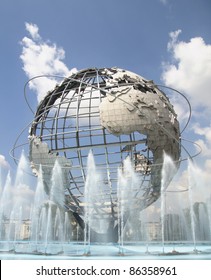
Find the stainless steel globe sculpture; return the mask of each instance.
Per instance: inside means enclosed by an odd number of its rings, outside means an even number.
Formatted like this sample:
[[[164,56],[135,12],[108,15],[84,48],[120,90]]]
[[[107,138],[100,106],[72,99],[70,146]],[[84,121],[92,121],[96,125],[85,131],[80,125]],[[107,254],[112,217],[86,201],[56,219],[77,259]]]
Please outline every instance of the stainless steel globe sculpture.
[[[29,132],[30,148],[29,156],[33,172],[37,175],[41,163],[43,170],[43,176],[46,192],[50,191],[50,180],[52,168],[56,160],[61,164],[65,196],[65,208],[72,213],[80,225],[84,226],[84,191],[87,174],[87,157],[91,149],[95,160],[95,163],[101,174],[101,180],[100,184],[101,196],[95,204],[93,210],[95,214],[103,219],[109,220],[109,226],[108,231],[115,235],[118,225],[117,219],[118,205],[117,191],[118,169],[123,167],[123,162],[125,158],[129,157],[132,163],[133,168],[140,181],[134,195],[134,201],[129,201],[136,211],[140,211],[150,205],[159,198],[161,185],[161,173],[163,162],[163,152],[167,153],[175,162],[179,162],[180,154],[180,131],[176,113],[167,96],[152,82],[132,72],[114,67],[101,69],[93,68],[83,70],[76,73],[67,78],[46,95],[39,105]]]

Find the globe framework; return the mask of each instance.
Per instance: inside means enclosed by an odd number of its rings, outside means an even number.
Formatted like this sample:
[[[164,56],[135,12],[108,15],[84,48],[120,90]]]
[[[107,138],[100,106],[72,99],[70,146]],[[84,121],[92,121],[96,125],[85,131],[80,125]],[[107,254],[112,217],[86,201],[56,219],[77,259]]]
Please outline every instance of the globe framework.
[[[50,193],[50,181],[53,164],[57,160],[62,168],[63,186],[65,194],[65,208],[72,212],[78,223],[84,227],[84,191],[87,174],[87,157],[91,149],[96,166],[100,173],[99,188],[101,195],[94,203],[93,211],[96,217],[108,221],[107,231],[116,233],[118,225],[117,219],[118,205],[117,191],[118,169],[123,167],[124,160],[129,157],[135,172],[140,180],[138,186],[130,203],[136,211],[140,211],[150,205],[159,198],[161,185],[161,173],[163,162],[163,152],[167,153],[176,163],[180,159],[180,131],[176,113],[167,96],[151,81],[129,71],[114,67],[112,68],[91,68],[80,71],[64,79],[62,83],[49,92],[40,103],[29,131],[30,147],[29,157],[34,174],[38,174],[41,163],[46,192]],[[96,233],[98,229],[92,228]]]

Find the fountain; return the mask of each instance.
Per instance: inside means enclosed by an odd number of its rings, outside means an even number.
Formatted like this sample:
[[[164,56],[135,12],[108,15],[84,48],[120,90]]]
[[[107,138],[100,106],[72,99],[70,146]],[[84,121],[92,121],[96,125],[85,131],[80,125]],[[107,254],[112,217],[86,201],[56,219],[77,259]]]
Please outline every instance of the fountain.
[[[2,191],[0,201],[0,236],[0,240],[4,240],[6,237],[6,235],[4,227],[4,223],[6,219],[10,216],[10,205],[8,205],[8,202],[10,198],[11,194],[11,180],[10,171],[7,176],[5,185]]]
[[[191,160],[189,158],[188,164],[188,168],[189,190],[188,192],[189,196],[190,210],[191,224],[192,238],[193,236],[194,251],[198,251],[196,249],[196,238],[195,219],[196,221],[193,205],[193,188],[195,187],[196,181],[194,179],[193,164]]]
[[[90,151],[88,155],[87,164],[87,174],[85,186],[85,192],[84,201],[85,205],[84,209],[85,213],[85,217],[84,222],[85,222],[84,235],[84,254],[89,256],[90,252],[91,232],[91,227],[96,227],[94,219],[94,204],[97,203],[96,197],[96,193],[97,195],[100,193],[97,188],[99,184],[98,179],[99,176],[96,171],[96,167],[92,152]]]
[[[43,220],[43,214],[42,204],[47,198],[46,199],[46,194],[44,190],[44,187],[42,175],[42,169],[40,165],[40,167],[39,174],[37,182],[37,186],[35,191],[34,200],[32,211],[31,220],[31,240],[35,242],[37,245],[38,239],[39,241],[39,236],[43,236],[40,226],[41,224],[41,220]],[[45,224],[44,221],[43,222],[43,224]]]
[[[134,226],[132,216],[134,215],[133,206],[135,199],[134,193],[137,191],[138,177],[134,170],[130,159],[126,158],[118,171],[118,180],[117,184],[118,192],[118,200],[117,204],[119,209],[118,214],[119,225],[118,234],[118,242],[113,244],[105,243],[94,243],[91,240],[91,233],[93,228],[98,228],[101,233],[106,231],[107,225],[105,220],[103,226],[93,209],[96,203],[102,203],[101,196],[97,191],[99,187],[100,173],[97,168],[92,152],[90,152],[87,161],[87,171],[84,202],[85,220],[84,237],[78,240],[78,226],[74,234],[72,224],[67,212],[64,212],[62,205],[65,199],[62,190],[59,186],[63,186],[61,172],[61,167],[56,160],[53,170],[51,180],[51,187],[48,195],[45,191],[45,186],[43,182],[42,169],[41,165],[37,183],[31,213],[30,237],[24,241],[21,237],[23,218],[23,202],[19,194],[11,210],[8,207],[6,202],[11,199],[11,189],[15,190],[16,194],[20,193],[21,186],[26,183],[22,180],[24,176],[23,171],[28,169],[26,159],[22,154],[15,181],[16,186],[12,186],[10,173],[8,173],[2,192],[1,197],[0,219],[1,225],[0,229],[1,239],[0,246],[3,257],[8,255],[12,258],[20,254],[28,255],[32,258],[39,256],[54,256],[57,258],[64,256],[68,258],[72,256],[80,258],[84,256],[91,257],[96,255],[100,257],[101,249],[105,252],[101,255],[113,258],[119,257],[130,256],[138,258],[150,258],[160,255],[160,258],[167,256],[172,258],[176,256],[181,258],[183,256],[191,257],[191,254],[196,254],[206,258],[211,256],[210,247],[210,236],[209,209],[204,202],[194,207],[193,198],[190,196],[189,218],[187,215],[180,216],[180,220],[171,215],[172,223],[166,224],[166,217],[170,218],[167,208],[166,201],[168,198],[168,189],[166,188],[171,172],[175,172],[175,165],[169,156],[164,153],[164,162],[162,172],[161,205],[161,238],[156,240],[150,240],[150,235],[147,228],[147,221],[144,228],[145,234],[139,232],[141,240],[135,240],[131,237],[132,242],[128,241],[124,233],[127,226],[131,227],[131,235]],[[190,216],[193,241],[184,240],[184,234],[174,232],[174,240],[166,240],[167,232],[176,231],[175,223],[179,223],[180,231],[188,222]],[[189,162],[189,172],[192,173],[194,167]],[[173,251],[169,251],[170,249],[169,245],[173,247]],[[191,243],[193,250],[189,250]],[[75,233],[75,242],[72,240]],[[195,184],[191,181],[189,186]],[[190,191],[195,192],[194,187]],[[5,220],[6,214],[9,219]],[[14,251],[17,255],[12,255]],[[198,233],[195,232],[197,227]]]
[[[165,217],[166,197],[166,193],[165,195],[166,190],[169,185],[169,183],[172,179],[177,170],[177,169],[174,162],[171,158],[172,157],[168,156],[164,151],[163,160],[163,165],[161,175],[162,173],[161,186],[161,231],[163,252],[164,254],[165,236],[164,232],[165,228]]]
[[[118,225],[119,223],[118,231],[119,253],[120,255],[124,255],[124,230],[126,226],[127,225],[125,224],[130,222],[131,215],[132,216],[135,203],[136,193],[138,192],[139,180],[138,176],[134,170],[134,168],[131,161],[129,157],[127,157],[123,162],[123,163],[122,167],[118,169],[117,195],[118,205]],[[130,223],[130,227],[133,229],[134,225]]]

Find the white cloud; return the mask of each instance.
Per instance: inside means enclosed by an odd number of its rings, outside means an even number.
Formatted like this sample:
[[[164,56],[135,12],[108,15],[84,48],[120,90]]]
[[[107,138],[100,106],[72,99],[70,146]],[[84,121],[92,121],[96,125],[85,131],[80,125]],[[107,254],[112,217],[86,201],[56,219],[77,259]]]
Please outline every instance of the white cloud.
[[[182,31],[178,30],[169,34],[170,38],[167,47],[167,51],[171,53],[170,61],[163,63],[163,68],[162,79],[166,85],[174,88],[185,94],[188,98],[192,107],[192,115],[199,121],[191,126],[197,138],[200,136],[196,141],[202,148],[202,155],[207,157],[211,155],[211,127],[202,126],[202,118],[206,120],[208,111],[208,116],[210,115],[211,103],[210,93],[211,83],[210,72],[211,74],[211,45],[205,43],[202,37],[191,38],[188,42],[180,41],[178,38]],[[187,107],[185,108],[184,104],[176,100],[175,105],[176,112],[181,116],[180,121],[184,119],[185,111],[187,115]]]
[[[173,50],[176,43],[177,43],[178,37],[181,32],[182,32],[179,28],[179,30],[172,32],[169,33],[170,40],[167,45],[167,50],[169,51]]]
[[[4,156],[0,154],[0,167],[7,168],[9,168],[9,163],[6,161],[5,156]]]
[[[41,39],[39,34],[39,30],[38,26],[34,24],[26,23],[25,25],[26,29],[30,34],[34,40],[39,39]]]
[[[40,75],[58,76],[65,77],[69,76],[76,69],[69,70],[63,61],[65,58],[65,52],[63,48],[59,47],[55,44],[50,43],[49,41],[45,42],[39,34],[39,29],[37,25],[29,23],[25,24],[26,29],[29,33],[29,37],[24,37],[21,42],[22,46],[22,53],[20,57],[23,63],[23,69],[29,79],[33,78]],[[36,92],[37,96],[38,102],[40,102],[49,90],[53,89],[57,83],[57,79],[52,77],[42,77],[44,78],[35,79],[30,82],[30,88]]]
[[[199,139],[195,142],[201,147],[202,151],[202,156],[207,157],[211,157],[211,126],[202,127],[199,123],[197,123],[193,125],[193,129],[196,134],[200,136],[200,139]]]
[[[168,51],[171,53],[171,61],[163,63],[164,69],[162,75],[162,79],[166,85],[174,88],[181,91],[187,95],[190,99],[193,108],[198,108],[196,107],[202,106],[207,109],[211,109],[211,100],[210,95],[211,81],[210,77],[211,69],[211,45],[205,43],[203,38],[199,37],[191,38],[189,42],[179,41],[178,37],[182,30],[178,30],[170,33],[170,40],[167,46]]]
[[[160,1],[163,5],[167,5],[168,1],[169,0],[160,0]]]

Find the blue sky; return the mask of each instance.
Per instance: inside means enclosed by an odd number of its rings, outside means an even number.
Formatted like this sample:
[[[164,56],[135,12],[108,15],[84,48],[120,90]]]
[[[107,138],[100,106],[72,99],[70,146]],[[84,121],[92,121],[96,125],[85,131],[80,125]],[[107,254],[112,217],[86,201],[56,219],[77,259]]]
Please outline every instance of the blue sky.
[[[189,99],[192,105],[192,119],[184,137],[196,142],[201,145],[203,152],[196,160],[203,170],[203,176],[207,181],[211,181],[211,127],[210,120],[211,100],[210,96],[211,80],[211,0],[205,0],[81,0],[39,0],[35,1],[27,0],[0,0],[0,32],[2,40],[0,56],[1,66],[1,76],[0,129],[1,133],[0,144],[0,165],[5,174],[9,169],[15,173],[16,167],[9,153],[20,131],[31,121],[33,117],[25,102],[23,91],[24,85],[32,75],[59,73],[66,76],[72,68],[81,69],[92,67],[110,67],[115,66],[129,70],[154,81],[159,84],[164,84],[182,91]],[[175,100],[175,104],[182,126],[187,118],[187,107]],[[37,107],[37,97],[44,86],[36,83],[37,90],[31,88],[28,93],[33,106]],[[193,154],[195,147],[189,144],[188,147]],[[51,71],[48,66],[52,65]]]

